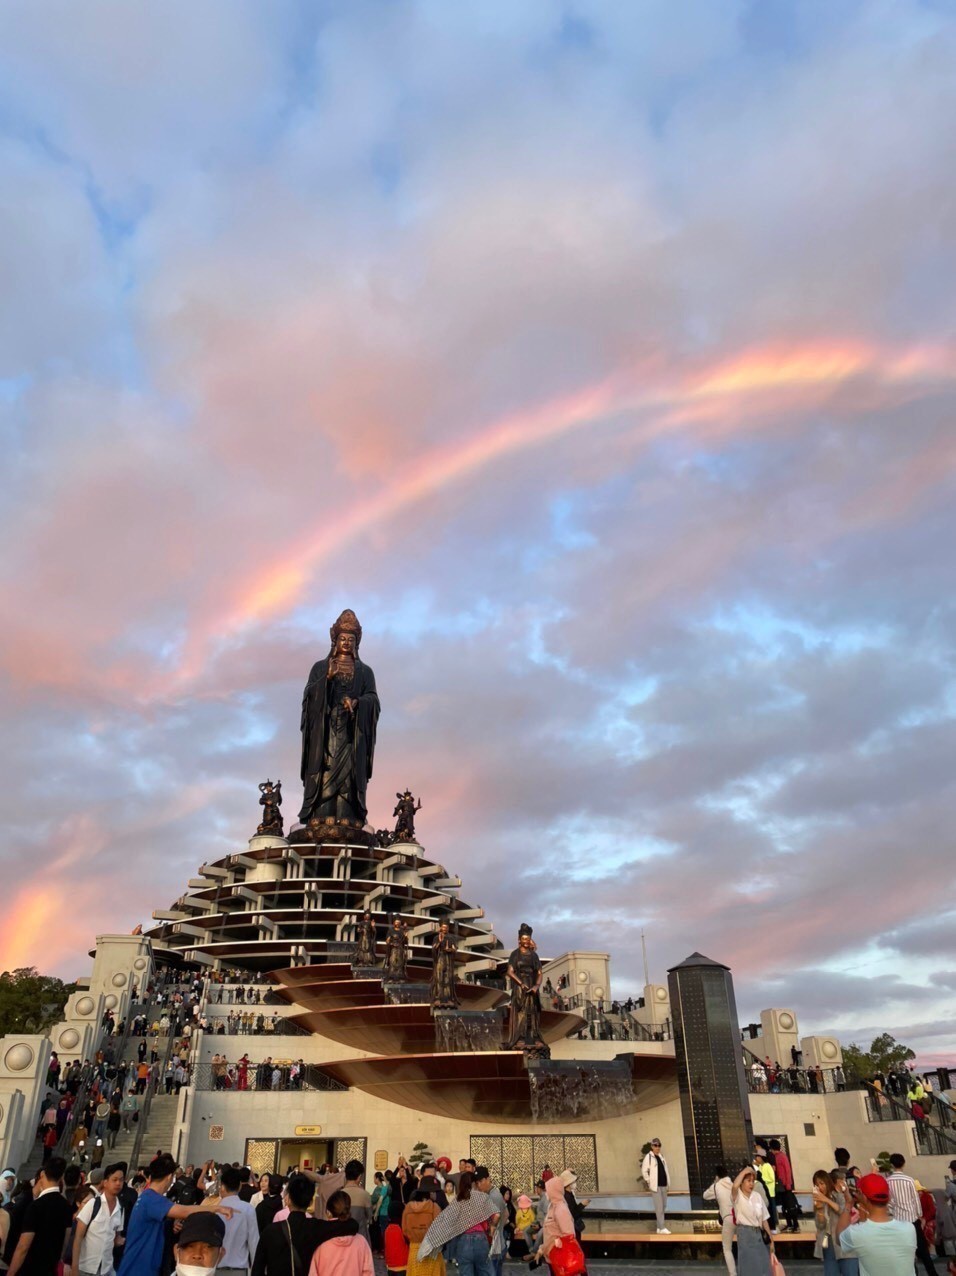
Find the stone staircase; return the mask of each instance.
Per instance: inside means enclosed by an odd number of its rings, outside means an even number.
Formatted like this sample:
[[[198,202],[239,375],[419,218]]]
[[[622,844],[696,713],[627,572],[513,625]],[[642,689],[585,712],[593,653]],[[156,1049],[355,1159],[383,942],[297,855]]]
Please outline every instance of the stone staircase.
[[[176,1095],[157,1093],[152,1098],[148,1120],[144,1131],[139,1158],[143,1166],[148,1165],[158,1150],[171,1152],[173,1140],[178,1099]],[[102,1166],[122,1161],[128,1162],[131,1175],[137,1167],[130,1164],[138,1129],[138,1123],[127,1133],[121,1129],[114,1149],[106,1148]],[[21,1178],[31,1177],[39,1170],[42,1160],[42,1147],[38,1140],[29,1158],[20,1168],[19,1174]]]
[[[146,1166],[159,1150],[170,1152],[172,1147],[178,1099],[175,1094],[157,1093],[152,1097],[148,1119],[143,1135],[139,1158],[141,1165]],[[120,1161],[130,1162],[138,1130],[135,1125],[128,1134],[121,1130],[114,1149],[107,1151],[104,1164]],[[129,1164],[130,1174],[140,1167]]]

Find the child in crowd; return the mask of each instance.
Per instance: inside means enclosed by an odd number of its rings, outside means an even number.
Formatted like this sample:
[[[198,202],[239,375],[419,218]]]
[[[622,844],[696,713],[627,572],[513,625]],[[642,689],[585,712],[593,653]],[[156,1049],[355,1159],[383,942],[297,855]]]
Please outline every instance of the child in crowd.
[[[385,1228],[384,1243],[384,1251],[386,1268],[389,1276],[404,1276],[407,1267],[409,1247],[400,1225],[396,1223],[391,1223]]]

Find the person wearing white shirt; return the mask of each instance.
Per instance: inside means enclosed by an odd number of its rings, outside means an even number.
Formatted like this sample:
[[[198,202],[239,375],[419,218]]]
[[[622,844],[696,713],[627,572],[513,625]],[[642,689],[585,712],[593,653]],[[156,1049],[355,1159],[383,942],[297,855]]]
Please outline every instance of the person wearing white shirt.
[[[732,1192],[733,1183],[725,1167],[721,1165],[715,1168],[715,1181],[703,1194],[704,1199],[716,1202],[721,1224],[721,1232],[723,1253],[729,1276],[736,1276],[736,1264],[733,1253],[733,1242],[736,1230]]]
[[[893,1172],[887,1178],[890,1194],[890,1211],[894,1219],[905,1221],[911,1224],[914,1228],[916,1240],[916,1254],[917,1262],[921,1262],[928,1276],[936,1276],[936,1269],[929,1251],[922,1225],[922,1207],[913,1177],[903,1173],[905,1159],[901,1154],[895,1153],[889,1157]]]
[[[112,1276],[114,1247],[123,1243],[120,1236],[123,1226],[123,1211],[118,1198],[125,1184],[125,1175],[122,1168],[110,1165],[104,1173],[100,1192],[85,1202],[78,1212],[72,1255],[72,1270],[75,1276]]]
[[[243,1201],[239,1195],[242,1180],[238,1167],[224,1166],[220,1175],[220,1201],[232,1211],[231,1217],[225,1220],[224,1252],[217,1273],[246,1274],[252,1265],[259,1239],[255,1210],[249,1202]]]
[[[755,1189],[756,1173],[752,1166],[746,1166],[737,1176],[731,1188],[731,1197],[736,1216],[738,1252],[737,1265],[738,1276],[770,1276],[771,1266],[770,1258],[774,1253],[774,1244],[769,1225],[769,1213],[763,1194]],[[766,1234],[769,1241],[769,1247],[764,1240],[762,1233]]]
[[[670,1231],[664,1226],[669,1178],[666,1161],[662,1154],[662,1147],[660,1139],[656,1138],[651,1141],[650,1149],[642,1161],[641,1174],[652,1195],[657,1223],[657,1233],[669,1235]]]

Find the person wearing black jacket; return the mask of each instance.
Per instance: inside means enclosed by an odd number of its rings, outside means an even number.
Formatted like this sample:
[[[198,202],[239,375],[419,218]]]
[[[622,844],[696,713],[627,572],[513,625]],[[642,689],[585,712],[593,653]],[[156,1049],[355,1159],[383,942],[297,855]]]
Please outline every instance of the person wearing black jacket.
[[[321,1244],[335,1237],[355,1235],[359,1230],[357,1221],[350,1218],[335,1221],[314,1219],[305,1214],[315,1194],[315,1185],[302,1174],[293,1174],[288,1181],[285,1191],[290,1216],[281,1222],[270,1222],[261,1233],[250,1276],[308,1276],[313,1255]]]
[[[23,1225],[27,1211],[33,1200],[33,1189],[30,1181],[21,1181],[18,1185],[13,1197],[7,1208],[10,1218],[10,1222],[8,1234],[2,1257],[4,1268],[8,1267],[15,1251],[23,1230]]]
[[[122,1226],[120,1230],[120,1236],[125,1238],[131,1212],[138,1199],[138,1192],[126,1181],[128,1173],[128,1162],[117,1162],[115,1167],[122,1170],[124,1177],[124,1184],[118,1195],[118,1202],[122,1212]],[[122,1244],[114,1247],[113,1256],[114,1271],[118,1270],[123,1252]]]
[[[265,1194],[262,1200],[256,1207],[256,1219],[260,1235],[273,1222],[275,1214],[282,1208],[282,1192],[283,1180],[282,1176],[275,1173],[269,1173],[259,1182],[265,1187]]]

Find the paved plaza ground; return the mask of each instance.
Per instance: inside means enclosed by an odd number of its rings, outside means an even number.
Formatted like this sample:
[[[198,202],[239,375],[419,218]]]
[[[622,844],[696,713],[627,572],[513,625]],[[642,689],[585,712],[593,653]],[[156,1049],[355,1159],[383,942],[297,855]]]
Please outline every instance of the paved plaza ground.
[[[722,1260],[708,1260],[692,1263],[673,1263],[662,1256],[660,1260],[604,1259],[590,1262],[588,1266],[589,1276],[624,1276],[630,1272],[652,1272],[657,1276],[702,1276],[706,1273],[726,1274],[726,1269]],[[809,1276],[822,1272],[822,1264],[808,1259],[783,1263],[788,1276]],[[503,1269],[508,1276],[518,1276],[518,1272],[527,1272],[527,1264],[508,1261]],[[375,1276],[385,1276],[384,1263],[380,1256],[375,1256]],[[538,1276],[548,1276],[547,1266],[537,1269]],[[455,1276],[457,1268],[452,1263],[448,1267],[449,1276]],[[939,1265],[940,1272],[945,1273],[945,1266]]]

